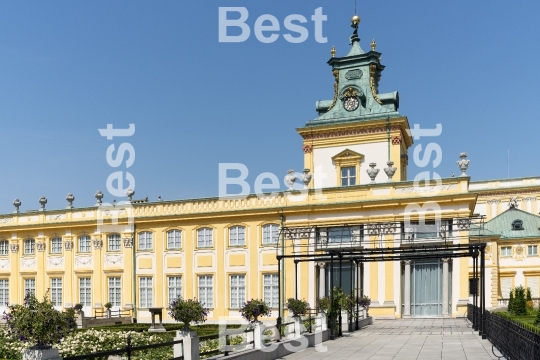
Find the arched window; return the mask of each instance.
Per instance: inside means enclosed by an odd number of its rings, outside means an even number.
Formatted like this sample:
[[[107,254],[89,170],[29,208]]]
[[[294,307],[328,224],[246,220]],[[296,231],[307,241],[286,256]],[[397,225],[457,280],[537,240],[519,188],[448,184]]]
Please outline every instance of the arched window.
[[[245,227],[241,226],[234,226],[229,229],[229,245],[232,246],[245,246],[246,242],[245,237]]]
[[[0,255],[8,255],[9,253],[9,242],[6,240],[0,240]]]
[[[108,236],[108,250],[111,251],[119,251],[121,248],[121,238],[120,234],[112,234]]]
[[[79,239],[79,252],[90,252],[91,250],[91,241],[90,236],[85,236],[87,235],[83,236],[80,236]]]
[[[140,233],[139,234],[139,250],[151,250],[152,248],[152,233],[150,232],[142,232]]]
[[[179,249],[181,248],[182,234],[181,230],[171,230],[167,232],[167,248],[170,249]]]
[[[277,244],[279,239],[279,229],[278,225],[274,224],[270,224],[263,226],[263,244]]]
[[[202,228],[197,231],[197,237],[198,241],[197,242],[197,246],[200,248],[211,247],[213,246],[212,235],[212,229],[210,228]]]
[[[512,230],[524,230],[523,225],[523,221],[518,219],[512,222]]]

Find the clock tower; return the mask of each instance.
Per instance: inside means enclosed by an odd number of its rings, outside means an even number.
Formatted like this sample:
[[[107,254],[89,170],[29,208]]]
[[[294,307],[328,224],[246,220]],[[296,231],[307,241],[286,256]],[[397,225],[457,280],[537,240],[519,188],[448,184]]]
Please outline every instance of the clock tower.
[[[315,174],[313,185],[318,188],[325,187],[360,185],[371,183],[372,169],[395,169],[391,181],[406,181],[407,152],[412,143],[407,118],[399,113],[399,92],[379,93],[378,89],[382,71],[386,67],[380,63],[381,53],[376,51],[376,43],[374,39],[370,44],[371,50],[365,53],[361,47],[358,32],[360,17],[356,15],[351,20],[351,25],[354,30],[350,40],[350,49],[346,56],[336,57],[337,52],[334,46],[331,51],[332,56],[328,62],[331,67],[334,78],[334,95],[332,100],[322,100],[316,102],[317,117],[307,122],[304,127],[297,129],[303,140],[303,144],[305,168],[311,169]],[[375,182],[386,182],[390,181],[382,170],[375,178]]]

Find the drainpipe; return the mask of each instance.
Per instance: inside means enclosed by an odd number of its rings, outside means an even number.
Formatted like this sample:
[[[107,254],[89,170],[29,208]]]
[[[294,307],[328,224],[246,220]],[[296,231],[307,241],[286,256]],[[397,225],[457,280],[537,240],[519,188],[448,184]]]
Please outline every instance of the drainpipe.
[[[389,121],[389,117],[387,117],[386,120],[387,133],[388,151],[388,161],[390,161],[390,130]]]
[[[282,258],[282,261],[280,262],[281,270],[281,288],[282,286],[281,293],[281,298],[280,300],[282,305],[280,308],[281,313],[279,315],[282,319],[283,317],[285,301],[285,258]],[[285,256],[285,251],[284,242],[285,240],[283,228],[284,228],[284,218],[283,214],[280,215],[281,237],[281,254]]]
[[[135,221],[133,226],[132,245],[132,271],[133,277],[132,275],[133,303],[133,319],[135,323],[137,320],[137,314],[136,293],[136,228]]]

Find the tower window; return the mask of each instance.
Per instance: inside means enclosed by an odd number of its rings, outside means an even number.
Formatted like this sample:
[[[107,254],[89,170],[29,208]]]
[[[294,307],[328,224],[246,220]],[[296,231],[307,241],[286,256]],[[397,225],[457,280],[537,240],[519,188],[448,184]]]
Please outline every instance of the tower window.
[[[521,220],[514,220],[512,223],[512,230],[524,230],[523,225],[523,221]]]
[[[344,186],[349,186],[356,185],[356,169],[353,165],[352,167],[342,167],[341,170],[341,185]]]

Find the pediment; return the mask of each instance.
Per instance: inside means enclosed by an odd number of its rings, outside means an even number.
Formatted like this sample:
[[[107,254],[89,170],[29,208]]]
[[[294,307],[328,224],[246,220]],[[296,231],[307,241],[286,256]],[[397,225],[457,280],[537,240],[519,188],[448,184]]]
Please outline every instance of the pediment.
[[[364,157],[364,155],[356,152],[349,149],[345,149],[331,158],[335,163],[352,162],[360,162]]]

